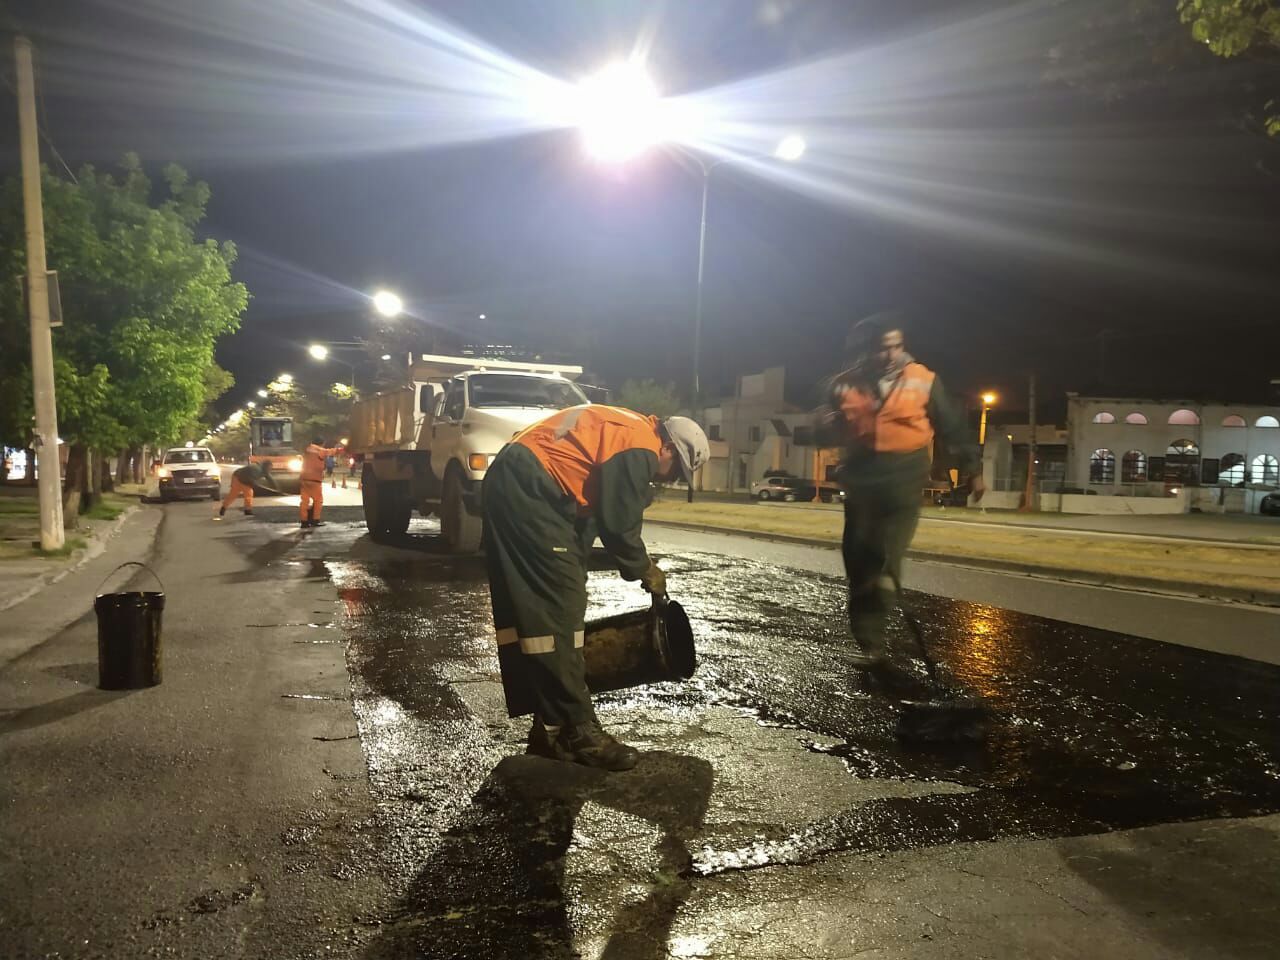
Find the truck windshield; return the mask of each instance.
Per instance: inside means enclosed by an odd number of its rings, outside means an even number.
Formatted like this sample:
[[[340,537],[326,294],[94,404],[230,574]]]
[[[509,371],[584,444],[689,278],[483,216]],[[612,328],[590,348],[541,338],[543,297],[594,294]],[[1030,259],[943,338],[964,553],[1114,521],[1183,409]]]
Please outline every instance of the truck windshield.
[[[479,374],[469,378],[470,405],[477,407],[523,407],[561,409],[587,403],[586,397],[576,385],[569,381],[545,377],[510,375]]]

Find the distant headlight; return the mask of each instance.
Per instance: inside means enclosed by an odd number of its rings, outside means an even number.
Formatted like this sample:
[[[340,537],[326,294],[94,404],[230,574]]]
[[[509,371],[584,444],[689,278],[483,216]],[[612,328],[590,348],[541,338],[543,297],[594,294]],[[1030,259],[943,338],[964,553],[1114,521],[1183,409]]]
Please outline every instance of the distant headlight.
[[[296,457],[289,460],[287,464],[287,469],[292,472],[300,472],[302,468],[302,462],[301,458]]]
[[[468,464],[470,469],[474,471],[487,470],[488,466],[491,465],[496,455],[472,454],[468,458]]]

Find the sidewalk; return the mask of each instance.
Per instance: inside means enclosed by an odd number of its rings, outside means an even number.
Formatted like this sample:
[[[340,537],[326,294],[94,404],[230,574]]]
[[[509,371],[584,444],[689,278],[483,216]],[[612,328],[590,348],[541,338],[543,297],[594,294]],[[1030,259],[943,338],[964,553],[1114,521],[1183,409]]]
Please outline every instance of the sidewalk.
[[[116,535],[129,517],[139,509],[136,498],[118,493],[104,495],[103,500],[92,512],[79,516],[75,530],[67,530],[64,550],[45,555],[35,545],[40,539],[38,504],[36,497],[21,487],[17,493],[11,488],[0,487],[0,612],[8,609],[103,553],[108,541]]]
[[[1219,517],[1149,518],[1011,514],[952,508],[925,510],[909,554],[912,558],[945,561],[1036,576],[1280,606],[1280,524],[1274,534],[1266,521]],[[844,514],[839,507],[816,504],[768,504],[718,501],[689,503],[674,499],[658,499],[646,513],[646,519],[698,529],[724,530],[835,547],[840,541]]]

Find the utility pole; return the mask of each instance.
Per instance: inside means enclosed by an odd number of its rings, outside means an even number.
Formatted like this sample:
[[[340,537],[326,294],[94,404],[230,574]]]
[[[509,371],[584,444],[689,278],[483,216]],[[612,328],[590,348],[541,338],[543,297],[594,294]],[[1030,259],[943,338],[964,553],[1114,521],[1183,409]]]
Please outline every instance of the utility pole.
[[[1037,430],[1035,374],[1031,373],[1029,377],[1029,429],[1030,433],[1029,442],[1027,476],[1023,503],[1021,510],[1029,512],[1039,512],[1039,504],[1038,487],[1036,466],[1037,456]]]
[[[27,296],[31,336],[36,434],[32,445],[36,451],[41,531],[41,549],[48,551],[61,548],[65,544],[56,405],[41,191],[41,178],[31,42],[20,35],[14,41],[19,119],[19,137],[22,174],[27,262]]]

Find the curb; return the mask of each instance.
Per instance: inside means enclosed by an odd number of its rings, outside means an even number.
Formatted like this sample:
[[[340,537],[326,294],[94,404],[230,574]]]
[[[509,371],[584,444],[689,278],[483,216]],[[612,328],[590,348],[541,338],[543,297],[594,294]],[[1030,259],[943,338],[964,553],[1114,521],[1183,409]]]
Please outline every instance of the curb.
[[[132,504],[98,534],[92,537],[83,551],[72,559],[63,568],[39,576],[31,586],[14,596],[0,602],[0,613],[14,607],[79,569],[105,551],[106,543],[116,535],[131,515],[140,510],[140,504]]]
[[[1241,603],[1280,608],[1280,591],[1257,590],[1229,587],[1212,587],[1202,583],[1129,576],[1112,576],[1039,565],[909,549],[906,555],[911,560],[943,563],[1066,583],[1167,595],[1175,597]],[[647,523],[711,534],[730,535],[838,550],[841,544],[837,541],[674,521],[650,519]]]

